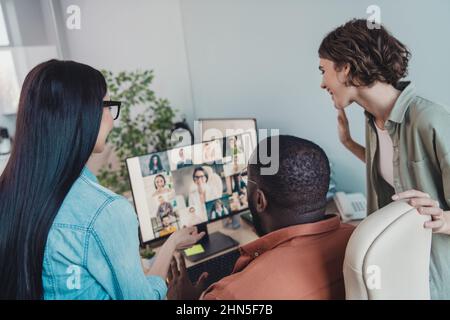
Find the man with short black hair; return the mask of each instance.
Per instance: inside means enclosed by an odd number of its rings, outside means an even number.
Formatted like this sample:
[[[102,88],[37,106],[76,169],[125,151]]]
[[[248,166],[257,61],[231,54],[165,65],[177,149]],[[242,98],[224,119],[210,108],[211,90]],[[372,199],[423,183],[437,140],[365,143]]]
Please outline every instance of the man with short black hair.
[[[296,137],[283,135],[279,137],[279,171],[272,175],[261,175],[263,165],[257,160],[258,151],[254,152],[248,168],[248,200],[256,231],[260,238],[240,248],[241,254],[235,265],[231,275],[210,286],[202,295],[202,299],[223,299],[227,300],[264,299],[345,299],[345,294],[342,269],[346,246],[354,227],[340,222],[339,216],[326,214],[326,195],[329,187],[330,169],[328,159],[324,151],[313,142]],[[270,146],[272,137],[263,142]]]

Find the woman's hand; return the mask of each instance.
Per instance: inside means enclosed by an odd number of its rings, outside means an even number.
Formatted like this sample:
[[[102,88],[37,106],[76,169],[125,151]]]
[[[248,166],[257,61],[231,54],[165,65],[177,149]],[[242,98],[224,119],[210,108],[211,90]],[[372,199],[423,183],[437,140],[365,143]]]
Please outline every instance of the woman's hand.
[[[342,144],[346,146],[352,141],[352,137],[351,136],[349,127],[349,123],[344,110],[338,110],[338,130],[339,138]]]
[[[159,276],[164,279],[168,278],[167,277],[170,265],[174,252],[174,251],[179,250],[190,247],[194,244],[204,236],[205,232],[198,233],[196,227],[190,227],[181,229],[173,233],[167,240],[159,250],[154,262],[149,271],[144,268],[144,272],[148,275],[155,275]]]
[[[365,156],[365,147],[354,141],[351,136],[349,127],[349,123],[344,110],[338,110],[338,130],[339,138],[342,144],[358,158],[363,162],[366,163]]]
[[[201,239],[205,234],[205,232],[200,232],[199,234],[196,227],[189,227],[187,228],[183,228],[173,233],[169,238],[174,244],[176,250],[179,250],[191,247],[193,245]]]
[[[407,199],[409,204],[417,209],[420,214],[427,215],[431,216],[431,220],[424,223],[424,227],[431,229],[435,233],[439,233],[450,234],[450,212],[444,211],[439,206],[439,202],[435,200],[431,199],[430,195],[420,191],[412,189],[395,195],[391,198],[394,200],[398,200]]]

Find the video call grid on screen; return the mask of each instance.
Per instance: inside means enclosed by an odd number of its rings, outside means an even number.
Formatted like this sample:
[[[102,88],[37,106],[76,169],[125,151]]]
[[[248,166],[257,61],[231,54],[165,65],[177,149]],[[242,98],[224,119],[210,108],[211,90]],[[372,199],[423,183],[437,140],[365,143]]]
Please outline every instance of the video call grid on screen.
[[[247,209],[247,164],[251,154],[256,146],[251,134],[245,133],[239,135],[218,139],[212,141],[176,148],[166,151],[126,159],[132,188],[134,201],[140,225],[141,238],[143,243],[162,238],[185,226],[191,226],[224,218]]]

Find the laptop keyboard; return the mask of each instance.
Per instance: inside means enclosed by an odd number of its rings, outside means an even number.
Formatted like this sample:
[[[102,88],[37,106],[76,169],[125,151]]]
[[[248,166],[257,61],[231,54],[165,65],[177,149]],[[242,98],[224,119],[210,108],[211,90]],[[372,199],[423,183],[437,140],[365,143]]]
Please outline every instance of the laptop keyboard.
[[[240,255],[239,249],[235,249],[222,255],[215,257],[190,267],[186,270],[192,283],[195,283],[203,272],[208,272],[208,278],[206,279],[206,283],[207,287],[214,283],[231,274],[235,264]]]

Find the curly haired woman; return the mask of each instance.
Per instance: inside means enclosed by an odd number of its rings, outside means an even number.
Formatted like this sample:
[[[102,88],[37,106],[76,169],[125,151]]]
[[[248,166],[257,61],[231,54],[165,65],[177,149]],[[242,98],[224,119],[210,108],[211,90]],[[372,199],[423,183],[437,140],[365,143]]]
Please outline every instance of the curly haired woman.
[[[406,76],[410,57],[408,49],[382,26],[377,29],[369,29],[366,20],[358,20],[354,19],[330,32],[323,40],[319,49],[320,64],[319,68],[323,75],[321,87],[329,92],[338,113],[338,126],[339,138],[343,145],[366,164],[368,214],[371,213],[393,201],[405,199],[422,214],[432,217],[423,227],[433,229],[430,271],[431,297],[435,299],[450,299],[450,109],[418,96],[412,84],[399,81]],[[365,110],[366,122],[366,144],[364,148],[352,139],[344,109],[354,101]]]

